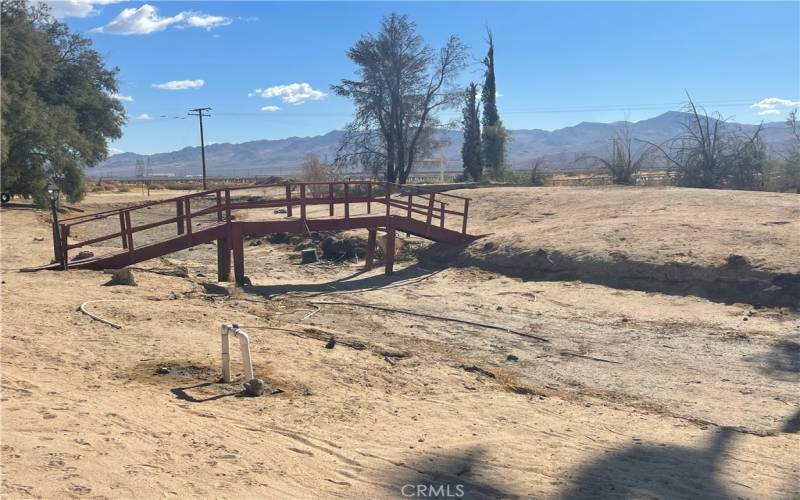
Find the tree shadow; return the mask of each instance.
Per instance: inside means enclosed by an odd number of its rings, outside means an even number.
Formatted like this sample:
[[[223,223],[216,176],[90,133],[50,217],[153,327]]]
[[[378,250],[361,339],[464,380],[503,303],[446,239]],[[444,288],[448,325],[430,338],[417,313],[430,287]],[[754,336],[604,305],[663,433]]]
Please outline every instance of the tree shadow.
[[[334,292],[347,292],[385,289],[407,284],[411,281],[415,283],[425,280],[441,272],[442,268],[431,270],[415,264],[395,272],[391,275],[378,274],[362,278],[354,279],[368,271],[361,270],[343,278],[323,283],[284,284],[266,285],[246,285],[245,290],[249,293],[259,295],[266,298],[273,298],[280,295],[295,292],[309,293],[313,295],[319,295]]]
[[[764,364],[761,369],[763,373],[774,378],[787,381],[800,381],[800,337],[782,339],[776,342],[768,353],[763,356],[762,360]]]
[[[485,452],[481,447],[471,447],[452,454],[440,455],[423,455],[411,462],[396,463],[397,468],[389,472],[383,479],[392,498],[457,498],[482,499],[513,498],[519,496],[504,490],[503,486],[494,482],[488,475],[488,471],[482,470]]]
[[[698,448],[661,445],[634,445],[608,455],[580,468],[570,476],[573,486],[561,495],[565,499],[589,499],[599,498],[618,499],[653,498],[737,498],[719,479],[719,474],[733,442],[742,430],[732,427],[721,427],[704,447]],[[778,432],[789,433],[800,433],[800,411],[796,411]]]

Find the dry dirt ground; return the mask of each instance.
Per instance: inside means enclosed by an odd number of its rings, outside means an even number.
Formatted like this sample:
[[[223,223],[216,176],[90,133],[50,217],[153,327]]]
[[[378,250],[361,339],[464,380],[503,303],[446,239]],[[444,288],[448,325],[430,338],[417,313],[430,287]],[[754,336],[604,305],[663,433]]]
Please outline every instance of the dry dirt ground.
[[[677,261],[699,269],[723,268],[730,254],[745,256],[748,270],[796,276],[800,207],[797,195],[663,189],[496,189],[471,191],[471,233],[487,235],[460,250],[457,267],[441,266],[442,249],[428,248],[434,257],[400,262],[391,278],[349,262],[300,265],[292,246],[266,243],[245,247],[246,269],[253,286],[240,290],[216,281],[215,246],[207,245],[135,266],[137,287],[104,286],[110,276],[92,271],[18,273],[19,268],[48,262],[52,253],[46,213],[18,206],[2,210],[2,497],[391,498],[416,497],[517,498],[799,498],[800,490],[800,314],[793,308],[762,307],[576,281],[532,279],[512,266],[515,256],[535,255],[600,263],[614,252],[625,252],[630,261],[668,266]],[[242,397],[240,383],[220,384],[220,323],[238,321],[251,336],[256,375],[268,382],[269,394],[259,398]],[[91,195],[80,207],[97,210],[139,199],[137,194]],[[90,299],[89,311],[123,326],[118,330],[82,315],[77,306]],[[333,350],[323,347],[332,336],[337,340]]]

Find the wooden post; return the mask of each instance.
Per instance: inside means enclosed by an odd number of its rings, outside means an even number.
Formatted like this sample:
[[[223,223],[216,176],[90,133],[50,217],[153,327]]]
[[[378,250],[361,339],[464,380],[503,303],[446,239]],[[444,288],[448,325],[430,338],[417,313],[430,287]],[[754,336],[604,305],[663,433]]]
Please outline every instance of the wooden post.
[[[365,270],[371,270],[373,267],[375,253],[377,240],[377,229],[369,229],[368,233],[367,252],[365,258]]]
[[[177,199],[176,204],[177,234],[180,235],[184,234],[184,206],[183,199]]]
[[[435,193],[431,193],[430,195],[429,193],[429,201],[427,214],[426,223],[428,225],[430,225],[432,220],[432,215],[434,206],[435,198]]]
[[[233,227],[231,213],[231,202],[230,189],[225,189],[225,223],[226,221],[225,237],[217,240],[218,262],[218,281],[230,281],[230,268],[232,247],[233,235]]]
[[[412,218],[412,209],[413,199],[413,195],[408,195],[407,208],[407,216],[408,218]]]
[[[287,211],[287,215],[288,217],[292,217],[292,213],[291,194],[291,185],[288,181],[286,184],[286,191]]]
[[[300,187],[300,195],[301,215],[301,219],[304,220],[306,219],[306,206],[305,202],[306,196],[306,184],[301,182]]]
[[[218,281],[223,282],[229,281],[230,277],[231,249],[228,238],[219,238],[217,241],[217,253],[218,275]]]
[[[396,236],[393,224],[390,218],[387,223],[387,229],[385,248],[385,275],[389,275],[393,274],[393,267],[395,255],[395,244]]]
[[[462,223],[462,234],[466,236],[467,226],[468,213],[469,205],[469,199],[465,199],[464,202],[463,222]]]
[[[345,183],[344,186],[343,190],[344,194],[344,214],[345,220],[349,220],[349,183]]]
[[[217,217],[217,221],[220,222],[222,221],[222,205],[221,200],[222,198],[221,191],[218,190],[216,193],[216,199]]]
[[[373,195],[373,186],[371,180],[367,185],[367,213],[371,215],[371,202]]]
[[[70,231],[70,226],[63,224],[60,225],[61,245],[61,249],[62,253],[61,257],[62,261],[62,268],[65,272],[69,269],[68,246],[68,239]]]
[[[232,233],[232,239],[231,243],[233,252],[234,269],[235,281],[237,286],[243,286],[244,284],[245,273],[244,264],[244,258],[243,235],[239,225],[233,227]]]
[[[186,228],[186,232],[189,237],[192,233],[191,211],[190,202],[190,198],[186,197],[185,200],[185,206]]]
[[[333,183],[329,183],[328,187],[329,193],[329,199],[330,201],[329,206],[329,214],[330,216],[334,216],[334,187]]]
[[[439,202],[440,204],[440,228],[444,228],[445,214],[445,206],[444,202]]]
[[[122,243],[122,247],[123,249],[127,249],[127,242],[125,226],[125,219],[124,214],[121,210],[119,213],[120,225],[120,232]]]
[[[125,217],[126,233],[128,245],[128,255],[132,260],[134,253],[134,247],[132,226],[130,214],[130,211],[124,211]]]
[[[385,189],[385,195],[386,213],[387,218],[390,214],[390,207],[391,187],[391,183],[387,182],[384,183]]]
[[[231,219],[231,202],[230,189],[225,189],[225,218],[226,222],[230,227]]]

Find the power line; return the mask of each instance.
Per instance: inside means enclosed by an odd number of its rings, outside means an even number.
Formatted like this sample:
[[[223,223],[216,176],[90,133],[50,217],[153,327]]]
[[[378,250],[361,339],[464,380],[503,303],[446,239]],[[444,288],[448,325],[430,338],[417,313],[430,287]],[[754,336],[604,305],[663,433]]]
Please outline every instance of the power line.
[[[587,112],[639,111],[656,110],[667,110],[682,106],[685,102],[674,102],[672,103],[650,104],[582,106],[563,107],[518,109],[510,108],[501,108],[501,114],[559,114]],[[352,117],[352,113],[341,112],[291,113],[268,113],[252,111],[217,111],[215,116],[230,117],[256,117],[281,120],[286,119],[330,117]],[[707,108],[725,108],[746,106],[752,104],[755,100],[729,100],[725,101],[708,102],[702,105]],[[162,114],[155,119],[186,119],[184,117]],[[441,114],[461,115],[458,111],[445,111]]]

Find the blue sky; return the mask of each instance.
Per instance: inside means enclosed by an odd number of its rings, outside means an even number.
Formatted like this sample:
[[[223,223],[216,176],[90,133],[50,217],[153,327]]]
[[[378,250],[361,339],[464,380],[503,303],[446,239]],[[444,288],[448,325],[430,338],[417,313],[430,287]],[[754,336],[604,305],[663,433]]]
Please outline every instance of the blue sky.
[[[477,62],[484,54],[486,25],[493,30],[496,46],[498,105],[507,128],[539,128],[551,130],[585,121],[641,120],[681,106],[686,88],[698,102],[742,122],[781,121],[800,98],[800,3],[597,2],[531,3],[417,3],[137,2],[118,3],[113,0],[73,0],[69,2],[50,2],[56,14],[74,29],[89,36],[110,65],[120,67],[120,93],[130,118],[122,139],[111,144],[115,151],[154,153],[198,145],[198,120],[185,115],[190,108],[210,106],[212,116],[205,121],[207,142],[236,142],[322,134],[345,125],[352,111],[348,100],[331,95],[330,85],[353,75],[354,67],[344,54],[363,32],[377,32],[380,18],[393,10],[410,16],[427,42],[438,48],[451,33],[460,36],[471,48]],[[481,80],[482,68],[476,63],[462,74],[464,83]],[[459,116],[455,110],[444,118]]]

